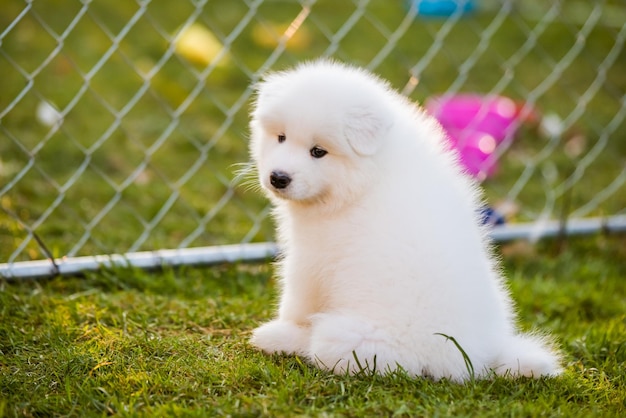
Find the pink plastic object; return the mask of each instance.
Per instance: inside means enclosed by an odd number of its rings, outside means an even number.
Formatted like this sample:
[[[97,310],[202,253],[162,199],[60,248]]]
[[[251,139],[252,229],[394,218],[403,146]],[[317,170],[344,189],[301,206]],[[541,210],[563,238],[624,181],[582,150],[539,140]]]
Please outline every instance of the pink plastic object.
[[[494,153],[497,147],[504,139],[513,137],[522,120],[520,112],[522,107],[518,105],[511,99],[500,96],[484,96],[467,94],[436,97],[428,100],[426,104],[426,108],[430,114],[437,118],[447,132],[451,145],[459,151],[461,160],[469,173],[481,180],[493,174],[498,166]],[[526,120],[534,117],[531,111],[522,119]]]

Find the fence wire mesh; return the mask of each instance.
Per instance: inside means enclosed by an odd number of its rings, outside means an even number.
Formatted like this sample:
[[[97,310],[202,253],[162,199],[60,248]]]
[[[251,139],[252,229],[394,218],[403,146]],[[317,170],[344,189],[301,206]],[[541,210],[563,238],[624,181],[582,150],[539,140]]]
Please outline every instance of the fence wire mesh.
[[[622,1],[462,0],[456,2],[384,0],[304,0],[74,1],[3,1],[0,18],[0,260],[9,264],[28,260],[273,240],[268,204],[260,195],[236,186],[233,164],[246,161],[248,111],[254,84],[269,69],[281,69],[306,59],[327,56],[370,68],[412,99],[422,103],[435,96],[484,98],[493,96],[510,98],[520,122],[513,133],[509,132],[490,157],[497,160],[483,182],[490,204],[506,216],[506,226],[551,219],[622,215],[626,212],[626,6]]]

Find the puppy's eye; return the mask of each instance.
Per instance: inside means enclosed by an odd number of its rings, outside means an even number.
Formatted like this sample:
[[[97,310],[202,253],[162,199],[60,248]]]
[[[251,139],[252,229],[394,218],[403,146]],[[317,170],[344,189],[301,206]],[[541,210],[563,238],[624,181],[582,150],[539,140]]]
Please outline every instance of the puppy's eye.
[[[286,139],[286,135],[284,134],[278,134],[277,138],[279,143],[283,143]]]
[[[319,146],[314,146],[314,147],[310,149],[310,155],[313,157],[318,159],[324,157],[328,152],[322,148],[318,147]]]

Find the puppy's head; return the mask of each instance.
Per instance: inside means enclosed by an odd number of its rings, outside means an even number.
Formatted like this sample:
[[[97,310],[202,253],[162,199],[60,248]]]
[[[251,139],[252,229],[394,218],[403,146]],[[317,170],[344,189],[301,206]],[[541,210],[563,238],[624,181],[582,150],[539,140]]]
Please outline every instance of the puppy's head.
[[[279,199],[308,204],[324,203],[341,206],[361,193],[371,181],[374,174],[371,166],[373,159],[383,145],[385,135],[391,124],[391,117],[384,103],[386,86],[377,79],[361,70],[326,61],[319,61],[314,63],[302,65],[293,70],[270,75],[258,87],[258,95],[252,115],[251,126],[252,139],[250,149],[252,158],[256,164],[261,185],[270,195]]]

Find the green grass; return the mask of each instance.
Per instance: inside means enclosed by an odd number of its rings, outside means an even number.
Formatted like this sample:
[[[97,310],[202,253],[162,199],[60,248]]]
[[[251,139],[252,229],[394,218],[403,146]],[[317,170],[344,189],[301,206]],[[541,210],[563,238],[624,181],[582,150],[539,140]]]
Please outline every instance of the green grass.
[[[291,22],[303,8],[295,1],[266,0],[250,15],[252,1],[210,0],[196,19],[223,41],[232,38],[229,63],[210,71],[169,50],[169,40],[195,11],[191,2],[150,2],[133,27],[128,25],[143,3],[120,0],[89,2],[87,11],[71,26],[84,4],[53,0],[29,3],[17,0],[5,0],[0,15],[0,112],[7,110],[0,124],[0,262],[44,258],[41,251],[26,229],[32,227],[55,257],[141,250],[231,243],[243,240],[264,241],[273,239],[272,226],[260,215],[268,203],[258,195],[229,187],[234,164],[247,160],[247,127],[250,96],[246,89],[275,48],[259,40],[259,31],[271,40],[282,34],[272,27]],[[513,198],[520,209],[514,221],[534,219],[546,207],[555,218],[569,199],[569,212],[590,201],[623,170],[626,151],[626,124],[623,120],[612,127],[603,146],[602,134],[622,106],[620,102],[626,88],[626,51],[619,47],[613,64],[601,67],[617,41],[619,27],[610,23],[626,13],[622,3],[613,1],[582,41],[578,36],[591,9],[590,2],[567,2],[544,28],[538,18],[549,15],[549,3],[533,0],[503,16],[490,6],[449,26],[445,21],[417,18],[374,69],[401,90],[409,79],[409,70],[427,56],[411,98],[420,101],[453,88],[465,92],[489,93],[498,85],[501,93],[522,101],[533,95],[538,110],[565,118],[574,113],[565,137],[543,155],[547,142],[532,126],[524,128],[510,150],[503,155],[498,175],[485,184],[491,202],[505,199],[530,162],[537,164],[524,187]],[[359,20],[351,20],[360,2],[318,0],[297,34],[301,41],[289,43],[272,67],[277,69],[328,53],[340,60],[367,66],[385,48],[407,13],[404,1],[371,0]],[[53,133],[35,119],[35,109],[43,98],[67,113],[61,129]],[[592,209],[591,216],[621,213],[626,206],[624,185]],[[568,192],[560,186],[597,146],[600,151]],[[563,59],[567,63],[545,90],[541,86]],[[569,156],[565,151],[571,138],[582,147],[579,154]],[[62,36],[62,49],[54,52]],[[18,19],[27,6],[31,10]],[[143,79],[152,73],[147,86]]]
[[[38,282],[0,283],[0,416],[348,416],[542,416],[617,417],[626,415],[626,264],[626,240],[624,236],[599,236],[566,242],[565,249],[557,254],[555,242],[544,242],[534,248],[517,243],[501,247],[512,292],[518,303],[523,329],[536,327],[553,333],[565,353],[565,373],[559,378],[474,381],[465,385],[410,378],[400,372],[387,376],[336,376],[317,370],[294,357],[261,355],[247,343],[252,328],[271,317],[277,294],[269,264],[174,270],[149,274],[141,271],[121,270],[92,273],[83,278],[61,278]]]

